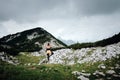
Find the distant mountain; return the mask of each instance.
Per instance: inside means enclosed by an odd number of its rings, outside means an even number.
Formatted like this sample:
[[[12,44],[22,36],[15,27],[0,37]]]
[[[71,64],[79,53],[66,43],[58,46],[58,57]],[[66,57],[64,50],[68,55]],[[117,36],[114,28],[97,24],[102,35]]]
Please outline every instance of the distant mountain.
[[[120,42],[120,32],[119,34],[115,34],[115,35],[109,38],[98,41],[91,43],[78,43],[70,45],[69,47],[74,49],[78,49],[90,47],[96,47],[101,46],[102,47],[112,44]]]
[[[65,40],[60,37],[57,38],[66,44],[69,45],[75,44],[76,43],[72,40]]]
[[[63,42],[68,45],[74,44],[75,42],[71,40],[60,40]]]
[[[17,54],[19,52],[27,52],[38,51],[42,49],[49,41],[53,49],[54,48],[59,48],[64,47],[67,45],[65,44],[59,40],[57,39],[51,34],[42,28],[38,27],[39,28],[36,28],[28,30],[14,34],[12,34],[5,36],[4,37],[0,39],[0,52],[4,51],[5,52],[12,54]]]

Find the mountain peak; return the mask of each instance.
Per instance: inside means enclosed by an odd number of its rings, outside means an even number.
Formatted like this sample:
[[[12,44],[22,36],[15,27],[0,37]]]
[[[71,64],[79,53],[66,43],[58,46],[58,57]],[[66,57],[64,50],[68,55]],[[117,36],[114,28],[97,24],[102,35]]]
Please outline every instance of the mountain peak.
[[[43,49],[46,44],[47,43],[49,42],[53,48],[58,48],[65,47],[65,44],[59,40],[57,39],[51,34],[42,28],[40,27],[36,27],[38,28],[28,29],[30,30],[25,30],[25,31],[14,34],[8,35],[0,39],[0,45],[1,51],[7,51],[8,53],[8,50],[11,54],[12,51],[15,52],[13,51],[17,52],[21,52],[26,51],[24,52],[33,51],[38,51],[42,49]]]
[[[46,31],[41,27],[37,27],[35,28],[27,30],[30,31],[38,31],[36,30],[40,31],[38,30],[42,31]],[[26,30],[25,29],[25,31],[26,31]]]

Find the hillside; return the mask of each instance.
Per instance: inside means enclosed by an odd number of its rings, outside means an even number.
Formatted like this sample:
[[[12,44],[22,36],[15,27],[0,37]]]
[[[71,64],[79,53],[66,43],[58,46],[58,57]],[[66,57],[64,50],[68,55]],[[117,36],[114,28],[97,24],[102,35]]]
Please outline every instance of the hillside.
[[[44,46],[47,42],[51,42],[50,43],[53,48],[59,48],[67,46],[64,44],[64,43],[57,39],[52,35],[48,32],[42,28],[38,27],[39,28],[36,28],[28,30],[14,34],[12,34],[5,36],[4,37],[0,39],[0,49],[1,53],[2,51],[6,52],[10,54],[18,54],[20,52],[31,52],[38,51],[44,48]]]
[[[74,49],[73,47],[61,49],[59,49],[65,46],[62,42],[61,42],[48,33],[46,33],[46,31],[41,28],[35,28],[37,29],[28,30],[25,38],[23,37],[23,43],[25,43],[24,45],[28,45],[29,44],[27,41],[31,42],[36,43],[36,41],[42,45],[37,44],[35,44],[39,46],[38,49],[40,50],[35,50],[33,44],[32,44],[27,47],[33,47],[33,51],[29,50],[29,48],[25,47],[24,48],[26,49],[21,49],[22,45],[21,46],[20,49],[15,47],[18,41],[21,45],[22,44],[20,37],[15,43],[14,40],[16,40],[16,35],[19,34],[26,32],[26,31],[19,33],[14,34],[14,36],[12,35],[14,37],[8,37],[6,36],[1,39],[0,40],[2,49],[4,48],[5,51],[2,51],[0,53],[0,80],[57,80],[55,79],[60,80],[120,80],[120,42],[119,38],[120,38],[119,34],[107,39],[101,40],[103,41],[98,41],[94,43],[90,43],[93,45],[91,46],[88,45],[90,44],[82,43],[85,45],[81,46],[75,46],[76,48]],[[47,57],[44,49],[39,49],[41,48],[45,48],[43,47],[48,41],[51,42],[52,45],[55,51],[52,52],[55,53],[51,56],[50,57],[50,61],[48,62],[46,62]],[[6,50],[10,49],[11,51],[11,47],[14,47],[14,49],[18,49],[19,50],[18,52],[19,54],[14,56],[10,54],[7,53]],[[41,31],[42,29],[43,33],[45,31],[44,36],[40,37],[39,31]],[[55,44],[53,40],[54,40],[58,41],[59,45]],[[9,43],[13,43],[14,41],[14,45]],[[26,40],[26,44],[24,41],[24,40]],[[56,50],[55,48],[60,48]],[[13,51],[12,54],[15,54]],[[47,40],[43,40],[47,38]],[[35,31],[38,30],[38,32]],[[25,35],[20,36],[22,37],[23,36]],[[94,45],[97,44],[99,45]],[[38,40],[37,38],[38,36]]]
[[[98,47],[84,48],[75,50],[73,49],[63,49],[55,51],[54,50],[54,55],[50,57],[50,62],[48,63],[60,64],[71,65],[79,63],[80,64],[84,63],[88,63],[92,64],[99,61],[105,61],[109,59],[115,58],[119,58],[120,56],[120,42],[113,44],[105,46],[106,47]]]
[[[102,47],[112,44],[120,42],[120,33],[118,34],[117,34],[109,38],[98,41],[91,43],[92,42],[88,43],[78,43],[70,45],[69,48],[78,49],[92,47],[96,47],[101,46]]]
[[[120,78],[120,42],[114,44],[108,45],[104,47],[100,47],[84,48],[76,50],[70,49],[63,49],[55,51],[54,52],[54,56],[53,54],[50,58],[50,61],[47,63],[41,63],[42,61],[46,59],[46,58],[45,54],[41,51],[42,52],[30,52],[32,53],[27,52],[23,52],[18,55],[15,57],[10,56],[5,54],[6,53],[0,53],[0,76],[0,80],[57,80],[55,79],[60,80],[119,80]],[[10,65],[13,64],[15,65]],[[3,62],[4,61],[6,62]],[[7,62],[9,63],[6,63]]]

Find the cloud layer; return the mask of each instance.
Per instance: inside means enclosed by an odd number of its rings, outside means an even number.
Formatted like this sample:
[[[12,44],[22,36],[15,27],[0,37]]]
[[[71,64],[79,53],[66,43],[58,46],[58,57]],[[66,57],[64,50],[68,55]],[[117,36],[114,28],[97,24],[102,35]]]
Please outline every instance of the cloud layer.
[[[106,38],[111,36],[119,32],[120,32],[119,27],[120,29],[120,22],[119,24],[120,18],[120,0],[0,0],[0,37],[7,35],[7,34],[14,33],[39,26],[44,28],[55,36],[58,37],[60,37],[66,40],[72,40],[82,42],[89,42],[98,40]]]

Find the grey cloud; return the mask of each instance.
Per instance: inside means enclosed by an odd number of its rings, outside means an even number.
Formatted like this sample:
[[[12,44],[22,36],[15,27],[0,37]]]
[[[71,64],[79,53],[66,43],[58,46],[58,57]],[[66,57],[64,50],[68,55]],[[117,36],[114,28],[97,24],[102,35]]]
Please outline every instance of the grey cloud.
[[[7,31],[5,27],[0,23],[0,38],[5,35],[6,32],[7,34]]]
[[[0,0],[0,21],[6,21],[12,19],[19,22],[23,22],[30,21],[32,22],[44,19],[48,19],[63,18],[68,18],[82,16],[89,16],[99,14],[97,15],[104,14],[110,14],[118,10],[119,12],[120,8],[120,0]]]
[[[109,37],[114,34],[120,32],[119,27],[120,29],[120,22],[119,24],[120,18],[120,0],[0,0],[0,37],[5,35],[18,32],[39,26],[43,27],[45,29],[56,37],[62,37],[62,38],[67,40],[71,39],[71,40],[84,42],[88,41],[94,41],[106,38],[107,37]]]
[[[12,19],[17,20],[24,20],[22,21],[27,20],[38,20],[39,16],[40,15],[46,11],[47,11],[51,10],[60,5],[64,4],[63,0],[58,0],[60,1],[54,0],[0,0],[0,18],[1,22],[3,20],[8,20]]]
[[[104,14],[102,15],[109,14],[113,13],[118,10],[119,12],[120,10],[120,0],[79,0],[75,1],[74,5],[75,4],[77,8],[78,14],[83,15],[91,16],[92,15],[99,15]]]

